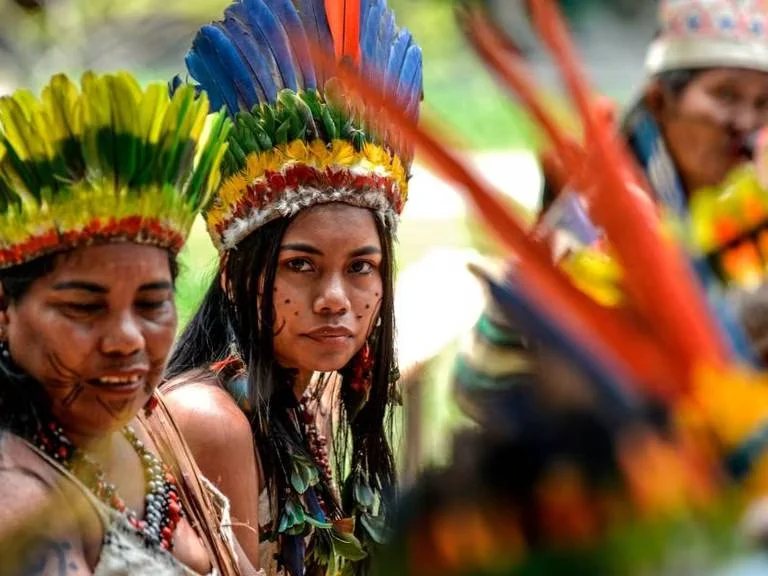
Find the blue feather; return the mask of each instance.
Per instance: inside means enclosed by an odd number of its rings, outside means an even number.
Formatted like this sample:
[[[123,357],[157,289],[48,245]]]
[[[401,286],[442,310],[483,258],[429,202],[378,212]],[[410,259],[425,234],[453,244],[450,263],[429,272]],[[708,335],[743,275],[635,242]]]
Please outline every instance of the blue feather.
[[[294,0],[298,5],[298,12],[308,40],[313,48],[328,51],[326,52],[333,55],[333,41],[325,10],[324,0]],[[325,75],[320,68],[315,71],[317,85],[323,88],[325,81]]]
[[[380,77],[386,72],[389,57],[395,37],[396,29],[396,25],[393,12],[390,9],[383,14],[383,18],[378,33],[377,48],[375,52],[375,69]]]
[[[394,92],[396,91],[400,71],[404,64],[406,53],[412,42],[412,37],[409,31],[405,29],[401,29],[398,34],[396,39],[389,53],[386,70],[387,90]]]
[[[413,43],[407,50],[403,65],[398,75],[398,81],[395,98],[398,103],[407,103],[410,99],[414,92],[421,92],[421,84],[418,80],[421,78],[422,60],[422,55],[420,47]]]
[[[414,121],[418,120],[419,115],[420,105],[422,98],[423,71],[423,67],[419,67],[416,76],[413,81],[414,90],[413,88],[408,99],[403,106],[407,117]]]
[[[298,92],[297,72],[294,66],[289,41],[285,30],[270,9],[263,0],[244,0],[243,4],[247,17],[247,21],[256,41],[265,53],[271,53],[279,71],[280,81],[276,82],[280,88],[286,88]]]
[[[361,36],[360,40],[362,56],[362,62],[364,70],[369,71],[375,64],[378,39],[378,33],[385,7],[379,2],[372,2],[366,11],[368,15],[363,21],[363,26],[360,31]]]
[[[305,493],[305,501],[313,519],[319,522],[326,522],[326,517],[320,505],[314,488],[309,488]]]
[[[292,0],[273,0],[272,4],[272,8],[287,33],[296,59],[303,78],[303,89],[317,89],[314,65],[311,57],[308,40],[299,15],[294,6]]]
[[[202,27],[199,33],[208,38],[216,51],[222,71],[229,77],[237,95],[239,105],[249,110],[258,103],[258,96],[255,89],[250,69],[241,57],[236,47],[221,23]]]
[[[638,388],[629,385],[631,381],[630,377],[608,361],[597,357],[590,351],[584,349],[581,343],[562,330],[556,319],[533,300],[514,282],[496,283],[486,277],[492,297],[500,306],[503,311],[523,328],[526,335],[540,340],[543,345],[560,355],[578,368],[602,399],[613,409],[611,415],[621,421],[638,408],[637,398],[633,391]]]
[[[305,572],[304,568],[305,560],[305,541],[303,536],[295,535],[283,535],[281,538],[281,552],[282,560],[289,575],[292,576],[304,576]]]
[[[251,69],[253,81],[261,101],[276,102],[278,90],[267,58],[259,49],[246,25],[239,19],[233,15],[225,12],[224,26],[241,55]]]
[[[184,81],[182,80],[180,75],[176,74],[168,84],[169,91],[169,95],[171,99],[180,86],[184,85]]]
[[[206,91],[210,100],[211,109],[216,110],[221,109],[227,102],[223,90],[206,64],[205,58],[196,51],[193,43],[193,49],[189,51],[185,58],[185,64],[192,77],[199,83],[202,89]]]

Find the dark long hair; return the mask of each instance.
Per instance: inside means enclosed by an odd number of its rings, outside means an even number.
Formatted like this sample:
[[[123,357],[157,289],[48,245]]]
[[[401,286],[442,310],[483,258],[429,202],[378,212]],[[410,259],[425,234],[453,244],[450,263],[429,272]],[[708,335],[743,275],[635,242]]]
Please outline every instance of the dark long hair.
[[[176,378],[195,370],[206,369],[236,353],[245,365],[252,429],[271,499],[278,506],[273,519],[277,521],[286,490],[290,488],[290,453],[311,458],[304,445],[304,440],[293,423],[294,411],[298,404],[292,389],[291,374],[277,363],[274,352],[273,330],[275,319],[273,293],[281,241],[292,219],[281,218],[266,224],[248,236],[227,254],[196,315],[183,332],[171,357],[167,371],[168,379]],[[379,218],[374,217],[382,249],[382,270],[383,293],[379,314],[382,323],[377,327],[372,351],[374,360],[370,396],[361,409],[353,405],[352,394],[348,393],[353,362],[340,370],[342,384],[338,433],[334,441],[338,479],[344,478],[350,470],[361,469],[380,487],[383,495],[392,495],[396,481],[391,444],[390,408],[391,404],[390,383],[395,355],[393,236]],[[342,510],[335,505],[332,489],[321,476],[320,490],[331,514],[342,517]]]
[[[29,438],[36,432],[44,415],[46,403],[44,393],[38,383],[14,365],[10,357],[0,355],[0,432],[10,432],[22,437]],[[9,305],[20,301],[29,290],[34,281],[50,273],[55,265],[55,255],[49,255],[38,258],[27,263],[0,270],[0,280],[4,293],[2,305],[4,309]]]

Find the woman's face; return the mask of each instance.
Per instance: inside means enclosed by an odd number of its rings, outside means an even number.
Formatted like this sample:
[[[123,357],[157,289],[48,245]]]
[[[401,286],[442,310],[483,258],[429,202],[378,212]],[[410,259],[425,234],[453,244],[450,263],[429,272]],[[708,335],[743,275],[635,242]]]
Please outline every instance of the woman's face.
[[[273,295],[275,312],[274,345],[277,359],[281,366],[298,370],[305,375],[315,371],[333,371],[343,368],[364,344],[376,321],[383,290],[382,273],[382,248],[373,214],[368,210],[343,204],[325,204],[301,212],[288,227],[281,243]]]
[[[83,247],[59,256],[52,272],[35,280],[21,298],[9,304],[4,314],[10,354],[15,363],[41,383],[51,403],[53,414],[69,434],[82,438],[95,437],[120,429],[130,421],[147,401],[160,380],[176,329],[176,314],[168,253],[164,249],[127,243]]]
[[[768,73],[736,69],[713,69],[699,72],[679,94],[672,94],[657,87],[653,89],[656,93],[655,102],[657,116],[669,148],[689,193],[706,186],[714,186],[720,183],[732,168],[747,159],[744,147],[745,137],[768,123]]]

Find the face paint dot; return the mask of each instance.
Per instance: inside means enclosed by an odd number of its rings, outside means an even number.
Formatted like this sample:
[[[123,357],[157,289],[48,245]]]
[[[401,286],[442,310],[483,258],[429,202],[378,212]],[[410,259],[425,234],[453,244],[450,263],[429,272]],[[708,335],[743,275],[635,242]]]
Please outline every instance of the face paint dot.
[[[299,316],[299,312],[297,310],[295,313],[294,311],[294,316]]]
[[[370,304],[366,304],[365,308],[368,309],[370,309]]]
[[[357,319],[362,319],[363,317],[362,313],[361,315],[360,313],[358,316],[357,314]]]
[[[291,300],[289,299],[287,299],[283,302],[286,304],[290,304],[291,302]]]

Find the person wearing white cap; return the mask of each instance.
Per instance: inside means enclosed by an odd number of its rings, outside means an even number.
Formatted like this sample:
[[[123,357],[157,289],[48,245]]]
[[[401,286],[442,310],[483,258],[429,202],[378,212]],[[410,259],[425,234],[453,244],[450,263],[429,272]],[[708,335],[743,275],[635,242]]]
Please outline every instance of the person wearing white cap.
[[[718,185],[729,171],[749,157],[749,137],[768,123],[768,3],[761,0],[662,0],[660,7],[660,31],[650,46],[646,58],[647,81],[639,99],[626,115],[622,128],[635,155],[647,174],[658,201],[677,212],[684,211],[689,196],[698,189]]]
[[[640,92],[624,113],[619,129],[646,175],[653,193],[653,199],[666,209],[681,215],[687,214],[689,196],[699,188],[717,186],[735,166],[749,159],[751,136],[768,123],[768,2],[757,0],[660,0],[659,32],[648,49],[646,60],[647,79]],[[507,404],[515,402],[516,388],[538,378],[536,363],[531,360],[531,343],[503,318],[491,301],[458,359],[455,374],[456,396],[463,410],[482,425],[504,430],[513,423],[500,421],[510,413]],[[546,201],[540,224],[565,230],[580,243],[590,243],[597,237],[596,230],[588,231],[589,223],[571,194],[555,192],[553,205]],[[757,333],[749,328],[748,335],[757,348]],[[740,306],[741,310],[754,310],[754,306]]]

